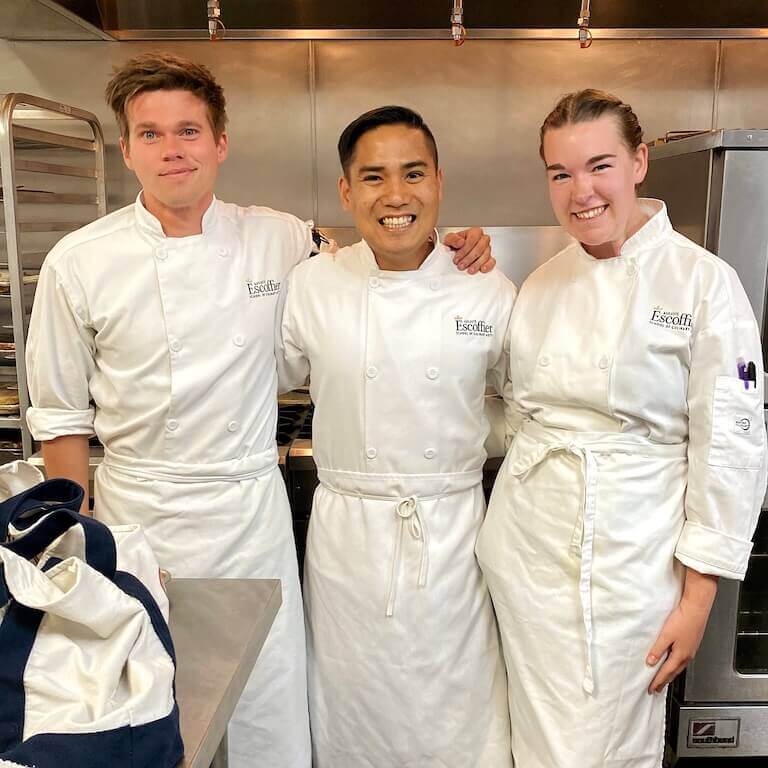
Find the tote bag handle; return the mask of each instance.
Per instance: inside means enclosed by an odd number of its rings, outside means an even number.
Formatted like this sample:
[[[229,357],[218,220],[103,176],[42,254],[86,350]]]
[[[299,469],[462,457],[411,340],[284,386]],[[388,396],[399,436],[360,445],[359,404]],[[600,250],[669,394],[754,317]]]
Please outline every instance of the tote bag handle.
[[[29,559],[41,554],[54,541],[73,526],[79,524],[83,527],[85,542],[84,560],[110,580],[114,579],[116,568],[116,547],[113,536],[106,526],[89,516],[82,515],[78,512],[84,496],[84,490],[77,484],[67,479],[52,479],[44,482],[0,504],[0,536],[6,542],[2,545],[19,556]],[[11,524],[21,533],[12,543],[8,541],[8,529]]]

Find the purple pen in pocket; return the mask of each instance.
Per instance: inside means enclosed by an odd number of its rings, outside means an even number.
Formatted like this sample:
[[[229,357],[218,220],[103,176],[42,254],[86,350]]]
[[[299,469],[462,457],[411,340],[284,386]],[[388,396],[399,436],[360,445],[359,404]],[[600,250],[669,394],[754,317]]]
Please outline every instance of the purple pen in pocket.
[[[743,381],[745,390],[749,388],[748,368],[747,364],[741,357],[737,361],[738,378]]]

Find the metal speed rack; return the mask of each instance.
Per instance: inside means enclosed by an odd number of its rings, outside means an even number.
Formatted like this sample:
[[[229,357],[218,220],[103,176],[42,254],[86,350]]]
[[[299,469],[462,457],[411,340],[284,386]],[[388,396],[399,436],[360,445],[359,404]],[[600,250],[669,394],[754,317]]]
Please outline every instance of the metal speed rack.
[[[32,455],[33,443],[25,418],[29,402],[25,358],[27,330],[38,274],[46,253],[64,235],[106,214],[105,164],[103,132],[96,116],[79,108],[23,93],[0,94],[0,196],[2,203],[0,222],[0,462]],[[18,394],[18,406],[14,408],[14,388]]]

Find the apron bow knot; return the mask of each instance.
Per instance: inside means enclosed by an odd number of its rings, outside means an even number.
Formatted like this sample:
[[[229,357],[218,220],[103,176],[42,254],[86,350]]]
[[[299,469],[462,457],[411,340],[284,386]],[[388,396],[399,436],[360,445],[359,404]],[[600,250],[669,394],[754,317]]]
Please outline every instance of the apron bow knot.
[[[398,501],[395,506],[395,514],[399,522],[398,530],[395,541],[386,609],[386,616],[391,617],[394,613],[394,606],[400,567],[404,530],[407,526],[412,538],[416,541],[421,543],[421,561],[418,582],[419,587],[425,586],[427,582],[428,560],[428,532],[421,514],[419,499],[415,496],[409,496]]]
[[[411,536],[417,541],[423,540],[423,531],[421,517],[418,513],[418,501],[415,496],[411,496],[399,501],[396,506],[396,514],[401,520],[408,521]]]

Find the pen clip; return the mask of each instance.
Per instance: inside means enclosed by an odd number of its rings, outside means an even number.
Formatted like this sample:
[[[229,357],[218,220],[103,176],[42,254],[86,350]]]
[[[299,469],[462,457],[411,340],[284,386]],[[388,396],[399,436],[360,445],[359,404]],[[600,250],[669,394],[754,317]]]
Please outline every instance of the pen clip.
[[[737,366],[738,378],[743,381],[745,390],[747,390],[749,386],[748,370],[748,366],[746,362],[740,357],[737,361]]]

